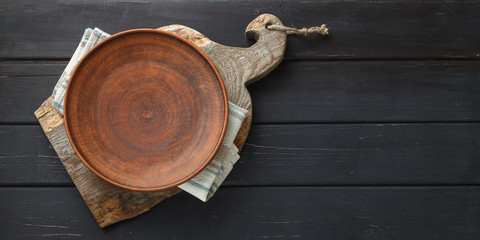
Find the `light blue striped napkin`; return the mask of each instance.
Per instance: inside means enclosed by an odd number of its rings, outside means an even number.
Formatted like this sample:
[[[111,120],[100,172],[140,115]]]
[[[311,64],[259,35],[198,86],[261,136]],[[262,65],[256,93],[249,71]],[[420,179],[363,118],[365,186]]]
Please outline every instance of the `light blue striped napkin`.
[[[238,150],[233,143],[236,136],[242,124],[244,119],[247,115],[248,111],[240,107],[229,101],[229,118],[225,136],[221,146],[217,154],[211,162],[203,171],[187,182],[179,186],[180,188],[205,202],[214,194],[233,168],[233,166],[239,158]],[[87,28],[76,50],[58,81],[53,91],[53,107],[63,114],[63,109],[65,92],[72,73],[78,63],[88,51],[101,41],[110,36],[110,34],[104,32],[98,28]]]
[[[67,86],[70,78],[75,68],[78,63],[89,50],[94,46],[106,38],[110,36],[110,34],[104,32],[98,28],[93,29],[87,28],[84,33],[82,38],[76,50],[73,55],[59,79],[53,91],[53,106],[59,111],[63,114],[63,110],[64,98]]]

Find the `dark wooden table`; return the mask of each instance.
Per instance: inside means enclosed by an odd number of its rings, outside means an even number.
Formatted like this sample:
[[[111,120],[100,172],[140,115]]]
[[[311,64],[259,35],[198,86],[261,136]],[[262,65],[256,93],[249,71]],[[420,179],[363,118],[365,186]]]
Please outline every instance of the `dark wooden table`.
[[[0,239],[279,239],[286,238],[323,239],[480,239],[480,1],[267,1],[129,1],[117,3],[110,1],[20,1],[0,1]],[[289,36],[286,58],[277,69],[250,88],[254,109],[254,124],[239,161],[222,187],[210,201],[203,203],[188,194],[182,193],[161,203],[145,214],[103,229],[98,227],[36,121],[33,112],[49,95],[85,29],[97,26],[109,33],[140,27],[155,27],[177,23],[197,29],[215,41],[228,45],[247,47],[253,43],[245,39],[243,31],[248,23],[262,12],[276,14],[286,26],[301,27],[327,23],[331,30],[330,38]]]

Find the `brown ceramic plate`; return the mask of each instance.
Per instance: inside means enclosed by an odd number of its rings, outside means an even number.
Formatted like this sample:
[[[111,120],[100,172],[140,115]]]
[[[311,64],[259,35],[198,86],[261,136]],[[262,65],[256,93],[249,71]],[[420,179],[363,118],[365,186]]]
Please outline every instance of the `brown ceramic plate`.
[[[228,105],[226,92],[220,75],[213,64],[205,54],[190,42],[172,33],[150,29],[136,29],[119,33],[108,38],[90,50],[78,65],[71,78],[65,99],[64,120],[69,139],[75,151],[84,164],[98,176],[115,185],[126,189],[140,191],[156,191],[174,187],[189,180],[206,167],[219,149],[225,133],[228,117]]]

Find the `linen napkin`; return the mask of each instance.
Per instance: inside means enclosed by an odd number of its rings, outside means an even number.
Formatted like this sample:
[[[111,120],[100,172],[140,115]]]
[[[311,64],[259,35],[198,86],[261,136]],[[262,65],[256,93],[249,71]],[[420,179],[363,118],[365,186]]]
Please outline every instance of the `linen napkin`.
[[[239,158],[238,150],[233,143],[238,132],[248,111],[240,107],[229,101],[229,118],[225,135],[222,143],[217,154],[206,168],[189,181],[178,187],[205,202],[211,198],[228,175]],[[98,28],[87,28],[84,33],[82,38],[77,48],[58,81],[53,91],[53,107],[63,114],[64,106],[64,100],[66,89],[72,73],[79,62],[88,51],[100,42],[111,35]]]

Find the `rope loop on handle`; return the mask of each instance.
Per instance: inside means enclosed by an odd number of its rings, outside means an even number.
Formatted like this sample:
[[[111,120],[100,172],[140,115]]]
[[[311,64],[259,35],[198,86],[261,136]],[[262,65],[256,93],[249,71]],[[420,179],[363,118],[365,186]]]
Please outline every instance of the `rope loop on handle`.
[[[297,28],[288,27],[280,25],[272,24],[274,25],[269,25],[268,24],[267,29],[271,30],[280,31],[285,31],[287,35],[296,34],[307,36],[310,34],[314,33],[318,33],[324,36],[328,35],[328,29],[325,24],[323,24],[319,27],[320,26],[313,26],[315,27],[297,29]]]

